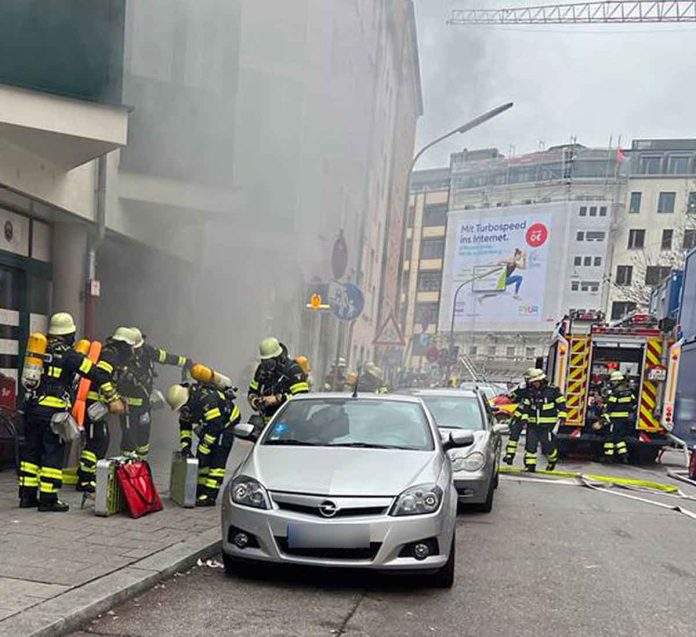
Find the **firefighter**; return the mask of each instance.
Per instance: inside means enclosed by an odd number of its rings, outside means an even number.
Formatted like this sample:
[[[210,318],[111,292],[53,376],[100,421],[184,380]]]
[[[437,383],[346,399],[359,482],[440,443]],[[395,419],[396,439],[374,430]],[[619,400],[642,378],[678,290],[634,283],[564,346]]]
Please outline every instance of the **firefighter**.
[[[509,428],[510,432],[506,446],[506,452],[502,462],[512,466],[516,454],[520,437],[524,427],[524,423],[521,418],[517,408],[510,419]],[[530,377],[536,373],[536,368],[528,368],[523,375],[523,379],[509,394],[510,399],[519,407],[523,400],[528,394],[527,384]]]
[[[347,379],[346,377],[347,363],[344,357],[339,357],[337,361],[332,362],[330,369],[325,381],[324,388],[327,391],[339,392],[344,390]]]
[[[626,440],[629,432],[629,428],[637,408],[637,398],[629,386],[628,380],[622,372],[616,371],[611,373],[609,380],[609,391],[604,404],[603,420],[607,423],[608,429],[604,444],[604,457],[608,460],[615,460],[619,462],[626,462],[628,451]]]
[[[194,428],[198,439],[196,454],[199,462],[199,468],[196,507],[214,506],[224,479],[226,463],[233,444],[233,434],[232,429],[240,420],[240,410],[234,403],[234,395],[232,390],[222,391],[213,386],[200,383],[194,383],[190,385],[178,384],[169,388],[166,399],[171,409],[179,413],[181,451],[186,456],[191,457]]]
[[[549,384],[545,373],[540,369],[536,369],[530,374],[526,384],[528,393],[523,399],[514,415],[527,427],[524,462],[526,470],[532,472],[536,471],[537,457],[537,447],[541,445],[542,452],[547,458],[547,471],[554,471],[558,457],[558,450],[554,430],[557,424],[563,424],[566,417],[566,400],[558,388]]]
[[[54,431],[51,425],[52,421],[70,412],[76,375],[91,379],[106,402],[110,403],[112,411],[117,412],[123,408],[109,369],[93,362],[73,349],[76,327],[70,314],[62,312],[52,315],[49,325],[46,361],[37,389],[27,394],[25,398],[26,446],[22,453],[19,470],[19,482],[20,508],[38,507],[38,511],[65,512],[70,507],[58,499],[58,493],[62,485],[62,471],[66,444]]]
[[[365,364],[362,374],[360,374],[358,381],[359,384],[358,389],[361,391],[381,394],[386,393],[389,391],[384,379],[384,375],[383,370],[374,363],[370,361]]]
[[[85,446],[81,453],[78,468],[76,489],[81,492],[94,493],[96,488],[96,469],[97,461],[105,457],[109,444],[109,432],[106,409],[100,409],[99,405],[104,403],[104,398],[100,392],[92,390],[88,393],[85,426]],[[118,327],[111,337],[107,339],[102,349],[98,366],[110,374],[118,387],[122,376],[127,369],[133,355],[133,348],[137,340],[137,336],[129,327]]]
[[[294,360],[300,367],[304,373],[306,377],[308,385],[311,391],[312,386],[311,373],[311,367],[309,359],[303,355],[298,355]]]
[[[274,337],[269,337],[260,342],[259,351],[261,360],[249,385],[248,398],[251,407],[261,415],[266,422],[291,396],[309,392],[309,387],[306,376],[301,367],[293,360],[289,358],[286,348]]]
[[[132,453],[145,460],[150,450],[149,444],[152,401],[162,400],[161,393],[154,394],[154,380],[157,376],[155,364],[175,366],[189,371],[193,364],[190,358],[180,355],[172,354],[161,348],[156,348],[149,344],[139,328],[131,327],[135,337],[135,343],[133,347],[133,355],[119,382],[119,392],[128,406],[128,411],[120,417],[122,431],[121,448],[122,453]]]

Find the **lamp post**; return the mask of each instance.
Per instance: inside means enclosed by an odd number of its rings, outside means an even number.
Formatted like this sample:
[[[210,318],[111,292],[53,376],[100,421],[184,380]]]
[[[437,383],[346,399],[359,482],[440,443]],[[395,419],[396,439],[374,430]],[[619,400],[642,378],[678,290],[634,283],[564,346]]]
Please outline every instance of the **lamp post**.
[[[509,102],[492,109],[424,145],[414,156],[409,168],[403,211],[403,217],[404,221],[401,244],[401,250],[403,250],[407,228],[408,208],[412,175],[414,169],[417,162],[424,153],[434,146],[454,135],[460,133],[464,133],[477,127],[491,119],[512,108],[514,102]],[[403,270],[400,266],[398,274],[397,290],[398,290],[396,307],[398,315],[402,285]],[[452,329],[450,333],[450,345],[452,345],[454,324],[454,314],[453,312]],[[459,291],[466,283],[460,285],[455,294],[455,300]],[[407,346],[405,357],[409,350]],[[403,262],[403,258],[399,260]]]

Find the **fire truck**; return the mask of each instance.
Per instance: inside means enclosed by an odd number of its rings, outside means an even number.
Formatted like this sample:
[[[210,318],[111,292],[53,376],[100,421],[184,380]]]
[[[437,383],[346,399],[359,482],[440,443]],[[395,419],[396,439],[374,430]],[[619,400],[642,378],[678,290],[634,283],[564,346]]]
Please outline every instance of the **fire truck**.
[[[635,427],[629,439],[629,461],[640,464],[654,462],[662,447],[672,443],[663,422],[671,414],[662,414],[666,391],[675,385],[678,372],[678,361],[670,363],[670,349],[674,343],[674,336],[652,316],[645,314],[635,314],[620,321],[606,324],[601,313],[587,313],[566,318],[559,325],[552,340],[546,366],[548,378],[566,395],[568,416],[565,424],[558,432],[560,453],[564,455],[577,451],[599,450],[605,437],[591,426],[599,418],[611,371],[621,371],[626,375],[638,400],[638,406],[634,422]]]

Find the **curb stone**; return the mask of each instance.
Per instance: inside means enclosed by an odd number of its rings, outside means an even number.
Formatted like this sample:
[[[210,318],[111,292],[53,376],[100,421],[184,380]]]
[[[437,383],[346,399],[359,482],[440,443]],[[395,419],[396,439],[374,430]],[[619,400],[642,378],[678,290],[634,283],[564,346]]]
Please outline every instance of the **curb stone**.
[[[67,591],[24,610],[0,622],[0,637],[15,637],[19,635],[30,637],[51,637],[64,635],[120,603],[150,588],[158,582],[195,564],[199,558],[211,557],[221,551],[220,529],[214,527],[187,540],[170,546],[109,574]]]

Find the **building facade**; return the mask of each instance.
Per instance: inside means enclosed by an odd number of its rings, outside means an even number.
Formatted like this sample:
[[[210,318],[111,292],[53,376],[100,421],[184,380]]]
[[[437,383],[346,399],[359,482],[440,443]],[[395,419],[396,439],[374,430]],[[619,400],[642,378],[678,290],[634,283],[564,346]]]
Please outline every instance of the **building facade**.
[[[615,240],[613,244],[613,268],[610,273],[610,291],[607,310],[611,319],[618,319],[632,311],[646,309],[652,287],[656,285],[672,270],[682,267],[684,253],[696,245],[696,139],[642,139],[633,141],[631,147],[625,151],[627,180],[624,203],[616,218]]]

